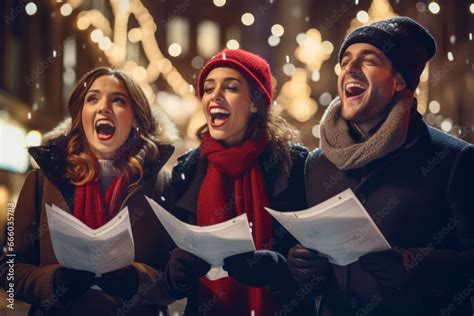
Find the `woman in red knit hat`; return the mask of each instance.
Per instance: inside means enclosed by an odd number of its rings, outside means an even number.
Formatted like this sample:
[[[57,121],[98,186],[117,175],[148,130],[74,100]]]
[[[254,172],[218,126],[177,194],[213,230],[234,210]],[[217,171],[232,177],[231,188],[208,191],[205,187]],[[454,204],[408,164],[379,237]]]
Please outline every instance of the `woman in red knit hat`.
[[[302,315],[306,298],[298,297],[290,279],[286,259],[288,249],[295,243],[285,230],[275,222],[265,210],[265,206],[284,211],[303,209],[305,205],[303,170],[307,149],[297,145],[297,133],[286,121],[271,110],[272,98],[272,79],[269,64],[262,58],[247,51],[226,49],[214,56],[202,69],[198,79],[198,91],[207,123],[197,132],[202,145],[178,158],[178,164],[173,168],[172,184],[176,197],[173,212],[183,220],[201,226],[217,224],[246,212],[250,223],[257,251],[229,257],[224,260],[224,267],[230,277],[211,282],[204,276],[211,266],[198,257],[178,248],[173,251],[165,272],[167,289],[176,299],[188,297],[185,315],[275,315],[281,312],[287,315]]]

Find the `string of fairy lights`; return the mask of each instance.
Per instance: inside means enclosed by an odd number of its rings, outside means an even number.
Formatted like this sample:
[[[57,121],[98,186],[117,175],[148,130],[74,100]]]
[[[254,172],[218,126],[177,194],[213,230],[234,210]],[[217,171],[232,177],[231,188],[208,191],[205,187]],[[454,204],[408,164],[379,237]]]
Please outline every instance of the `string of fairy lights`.
[[[140,0],[109,0],[114,16],[114,24],[100,10],[81,10],[84,0],[56,0],[61,15],[68,16],[75,10],[79,10],[75,21],[77,29],[88,33],[92,42],[103,51],[111,66],[123,69],[139,83],[152,103],[157,101],[181,127],[187,124],[187,136],[194,135],[195,130],[205,122],[193,85],[188,82],[173,65],[173,59],[182,55],[183,47],[178,43],[170,43],[167,49],[169,58],[162,53],[157,40],[157,26],[152,15]],[[329,41],[322,38],[321,31],[315,28],[310,28],[296,36],[296,46],[293,53],[297,60],[292,61],[287,57],[281,69],[286,78],[277,78],[282,82],[275,101],[275,108],[279,111],[284,111],[297,121],[304,123],[313,118],[320,108],[328,105],[333,97],[329,92],[322,92],[317,100],[313,99],[314,94],[311,86],[320,80],[320,70],[323,64],[329,60],[334,51],[334,45]],[[429,87],[430,71],[428,63],[421,76],[420,84],[416,91],[420,113],[425,114],[428,123],[457,136],[461,136],[461,128],[455,125],[452,119],[440,116],[441,104],[435,100],[429,101]],[[355,28],[372,22],[397,15],[388,0],[373,0],[367,11],[361,10],[356,13],[348,28],[347,33]],[[283,24],[272,24],[267,42],[270,47],[277,47],[286,31]],[[127,60],[127,43],[138,44],[142,46],[146,61],[141,63],[135,60]],[[438,2],[432,1],[428,3],[419,1],[415,5],[419,12],[429,12],[435,16],[442,10]],[[160,78],[164,79],[172,89],[174,96],[153,89],[153,83]],[[240,21],[244,27],[251,27],[256,21],[256,15],[251,12],[243,12]],[[226,48],[235,49],[241,47],[237,38],[229,38],[226,43]],[[37,9],[34,2],[29,2],[25,8],[28,15],[35,14]],[[194,68],[201,68],[204,58],[195,56],[192,62]],[[133,15],[138,22],[138,27],[128,29],[128,20]],[[224,7],[228,0],[209,0],[215,7]],[[317,123],[312,129],[314,137],[319,138]],[[447,56],[448,62],[453,62],[454,56],[450,51]],[[333,68],[336,75],[341,71],[338,63]],[[474,2],[469,7],[470,12],[474,15]],[[268,0],[269,5],[273,5],[273,0]],[[354,0],[356,6],[360,1]],[[472,40],[471,32],[468,40]]]

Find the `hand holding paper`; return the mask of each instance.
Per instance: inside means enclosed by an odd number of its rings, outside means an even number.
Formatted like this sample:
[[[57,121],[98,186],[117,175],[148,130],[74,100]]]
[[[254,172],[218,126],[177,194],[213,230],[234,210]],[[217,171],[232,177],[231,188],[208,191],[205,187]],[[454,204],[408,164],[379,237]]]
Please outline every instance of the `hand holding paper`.
[[[327,257],[320,256],[318,252],[304,247],[298,244],[294,246],[289,250],[288,257],[288,264],[289,270],[294,280],[301,284],[311,282],[316,276],[316,283],[314,283],[315,290],[321,289],[326,280],[333,274],[332,269]]]
[[[178,247],[199,257],[209,263],[212,267],[206,276],[211,280],[216,280],[227,276],[227,272],[222,270],[223,260],[228,257],[238,254],[251,251],[255,251],[255,247],[246,214],[243,214],[225,222],[209,226],[201,227],[182,222],[151,199],[146,198],[157,216]]]
[[[199,278],[207,273],[211,267],[210,264],[198,257],[186,251],[176,247],[172,252],[165,271],[166,285],[170,293],[174,298],[179,299],[183,298],[189,295],[192,290],[194,285],[198,282]]]
[[[60,267],[54,272],[52,281],[53,285],[53,289],[55,293],[59,293],[63,290],[62,295],[58,295],[58,299],[64,304],[68,304],[72,300],[76,298],[84,293],[92,287],[95,282],[95,276],[93,272],[71,269],[63,267]]]
[[[390,249],[390,246],[367,212],[351,190],[348,189],[325,201],[306,210],[295,212],[280,212],[267,208],[265,209],[288,230],[304,247],[315,250],[329,258],[329,262],[344,266],[356,261],[361,256],[368,253]]]
[[[240,282],[249,286],[258,287],[271,286],[275,288],[285,287],[287,285],[288,267],[286,258],[281,254],[277,252],[269,250],[258,250],[228,257],[224,261],[224,269],[228,271],[229,275]]]

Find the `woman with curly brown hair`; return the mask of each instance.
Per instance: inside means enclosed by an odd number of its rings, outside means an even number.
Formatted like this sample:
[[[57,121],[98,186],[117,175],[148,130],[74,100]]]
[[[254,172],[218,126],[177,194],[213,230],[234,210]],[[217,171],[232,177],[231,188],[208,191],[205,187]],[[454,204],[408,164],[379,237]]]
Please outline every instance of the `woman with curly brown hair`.
[[[101,66],[85,74],[75,86],[68,104],[70,117],[45,137],[46,141],[43,146],[30,148],[29,152],[41,168],[30,172],[21,191],[15,213],[15,278],[14,282],[15,298],[31,303],[30,315],[119,315],[123,314],[150,315],[167,314],[166,304],[170,301],[165,292],[160,292],[161,272],[166,263],[173,244],[143,196],[148,195],[158,201],[166,201],[163,191],[167,176],[161,169],[174,150],[169,143],[175,139],[176,130],[173,124],[165,119],[162,113],[153,113],[142,89],[122,71]],[[131,265],[96,277],[93,273],[66,268],[58,264],[52,246],[44,204],[53,204],[68,212],[93,229],[104,225],[122,209],[128,207],[134,243],[135,260]],[[6,253],[2,259],[2,272],[8,270]],[[1,279],[4,287],[8,287],[7,273],[2,273]],[[101,289],[90,289],[97,284]]]
[[[265,210],[265,205],[284,212],[306,208],[303,184],[303,165],[308,152],[305,148],[297,145],[297,133],[287,122],[272,111],[272,79],[269,65],[262,57],[239,49],[221,51],[202,68],[198,80],[198,91],[207,123],[197,132],[202,144],[178,159],[178,164],[173,168],[172,185],[175,195],[173,212],[184,221],[201,226],[217,224],[246,212],[250,223],[257,251],[225,258],[223,267],[231,276],[212,282],[203,276],[210,268],[209,264],[197,257],[179,248],[173,250],[165,274],[167,290],[176,298],[188,297],[185,315],[253,315],[258,316],[283,314],[288,315],[304,315],[305,298],[295,297],[295,286],[290,279],[286,259],[287,251],[295,242],[283,228],[277,224]]]

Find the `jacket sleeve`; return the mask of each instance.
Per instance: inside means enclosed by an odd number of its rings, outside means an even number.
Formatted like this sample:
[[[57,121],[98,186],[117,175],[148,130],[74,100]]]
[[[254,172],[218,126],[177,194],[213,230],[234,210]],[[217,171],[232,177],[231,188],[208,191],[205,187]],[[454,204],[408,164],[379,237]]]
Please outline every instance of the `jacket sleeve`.
[[[272,201],[276,208],[287,211],[298,211],[307,208],[304,186],[304,168],[306,159],[308,155],[308,151],[305,147],[294,145],[291,148],[291,167],[288,179],[288,187],[286,191],[278,196],[276,200]],[[278,276],[280,281],[267,288],[283,306],[292,306],[290,315],[313,315],[313,309],[314,299],[303,290],[299,288],[298,284],[293,280],[287,267],[286,271]],[[289,249],[298,243],[298,242],[284,227],[275,220],[273,220],[273,246],[272,250],[280,253],[287,259]]]
[[[465,282],[474,276],[474,205],[473,201],[474,191],[474,186],[472,182],[474,178],[474,146],[468,144],[460,151],[450,174],[447,189],[447,196],[452,217],[450,225],[446,226],[446,230],[451,229],[455,234],[458,245],[458,249],[437,249],[425,248],[409,249],[411,260],[408,266],[408,271],[412,270],[414,281],[420,286],[436,289],[454,289],[466,286]]]
[[[39,256],[40,252],[39,240],[44,229],[39,226],[40,220],[43,173],[39,170],[33,170],[28,174],[19,196],[14,213],[13,227],[14,237],[14,244],[3,253],[0,259],[1,277],[2,286],[7,290],[13,287],[14,289],[15,298],[31,304],[45,307],[48,306],[60,306],[59,301],[53,290],[53,278],[55,271],[59,268],[58,264],[39,267]]]

